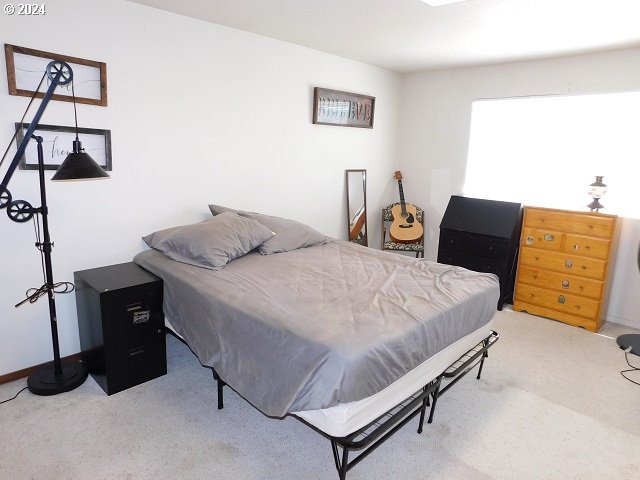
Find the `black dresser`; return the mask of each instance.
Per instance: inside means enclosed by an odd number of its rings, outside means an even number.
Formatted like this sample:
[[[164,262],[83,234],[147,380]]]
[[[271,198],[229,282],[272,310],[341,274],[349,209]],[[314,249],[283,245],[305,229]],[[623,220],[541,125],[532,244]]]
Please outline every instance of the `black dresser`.
[[[132,262],[75,272],[74,276],[82,360],[92,376],[108,395],[116,393],[167,373],[163,308],[163,284],[161,279]]]
[[[456,196],[452,196],[450,200],[441,223],[437,262],[465,267],[471,270],[496,274],[500,282],[500,297],[497,308],[501,310],[505,302],[512,303],[518,249],[522,219],[522,208],[520,203],[506,202]]]

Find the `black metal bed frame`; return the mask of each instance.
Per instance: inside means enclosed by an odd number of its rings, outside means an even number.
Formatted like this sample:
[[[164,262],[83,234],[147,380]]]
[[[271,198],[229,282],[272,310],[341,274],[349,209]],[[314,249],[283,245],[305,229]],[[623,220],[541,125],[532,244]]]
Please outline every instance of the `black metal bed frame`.
[[[343,437],[337,437],[329,435],[300,417],[294,417],[330,440],[333,456],[340,480],[345,480],[347,472],[358,464],[378,447],[415,417],[420,414],[417,433],[422,434],[427,407],[431,406],[427,423],[432,423],[436,405],[438,399],[479,364],[479,368],[476,378],[480,379],[485,360],[488,356],[488,351],[499,339],[499,334],[492,330],[490,334],[463,355],[436,378],[430,381],[419,390],[373,421],[350,435]],[[205,367],[210,368],[217,385],[217,409],[224,409],[223,389],[226,384],[212,367]],[[349,461],[349,454],[354,451],[361,451],[356,457]],[[188,346],[185,341],[169,329],[166,330]]]

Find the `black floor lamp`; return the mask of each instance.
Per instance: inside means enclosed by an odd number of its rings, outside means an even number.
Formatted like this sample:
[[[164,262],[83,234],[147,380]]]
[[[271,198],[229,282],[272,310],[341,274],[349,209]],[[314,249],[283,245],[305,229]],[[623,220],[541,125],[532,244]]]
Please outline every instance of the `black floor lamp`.
[[[87,369],[80,362],[62,362],[60,356],[54,290],[56,286],[53,280],[51,257],[52,243],[50,239],[48,223],[48,210],[46,196],[42,137],[34,135],[43,113],[57,86],[70,84],[73,79],[73,71],[66,62],[54,61],[48,64],[39,86],[36,90],[27,108],[27,112],[45,77],[49,79],[50,83],[41,103],[22,140],[0,186],[0,209],[6,208],[10,219],[19,223],[29,221],[35,215],[40,215],[42,226],[42,241],[37,240],[36,247],[42,252],[45,284],[30,294],[27,300],[34,301],[41,296],[47,295],[48,299],[54,359],[52,363],[46,365],[28,377],[28,387],[32,393],[40,395],[53,395],[72,390],[82,384],[87,377]],[[27,145],[32,138],[37,142],[39,181],[41,207],[35,208],[25,200],[13,200],[7,186],[26,149]],[[73,151],[66,158],[52,178],[53,181],[106,178],[110,177],[83,149],[77,133],[77,114],[75,114],[76,137],[73,143]],[[74,113],[76,113],[75,95],[73,94]]]

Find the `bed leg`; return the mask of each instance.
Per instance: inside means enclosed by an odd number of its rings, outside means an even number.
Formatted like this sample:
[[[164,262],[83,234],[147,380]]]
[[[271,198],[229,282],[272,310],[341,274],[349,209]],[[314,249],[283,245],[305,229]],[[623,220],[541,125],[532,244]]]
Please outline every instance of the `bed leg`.
[[[481,375],[485,358],[488,357],[488,351],[485,351],[482,356],[481,362],[480,363],[478,372],[477,377],[478,381],[481,377]],[[487,347],[486,346],[486,341],[483,341],[483,346]]]
[[[331,443],[335,464],[337,470],[339,475],[339,480],[345,480],[348,469],[348,448],[343,446],[342,451],[342,458],[340,458],[340,455],[337,441],[331,438]]]
[[[342,458],[342,464],[339,473],[339,479],[341,480],[345,480],[346,478],[347,473],[348,469],[348,452],[349,452],[348,448],[344,447],[343,449]]]
[[[432,423],[435,409],[439,393],[440,386],[440,382],[439,382],[432,394],[433,398],[433,402],[431,406],[428,422],[430,424]]]
[[[426,409],[429,404],[429,395],[427,394],[423,399],[418,428],[417,433],[420,434],[422,433]],[[423,391],[426,390],[427,386],[423,387]]]
[[[213,377],[217,384],[217,397],[218,408],[219,410],[224,408],[224,402],[223,404],[224,399],[223,394],[223,388],[225,384],[218,375],[214,369],[212,369],[212,371]]]

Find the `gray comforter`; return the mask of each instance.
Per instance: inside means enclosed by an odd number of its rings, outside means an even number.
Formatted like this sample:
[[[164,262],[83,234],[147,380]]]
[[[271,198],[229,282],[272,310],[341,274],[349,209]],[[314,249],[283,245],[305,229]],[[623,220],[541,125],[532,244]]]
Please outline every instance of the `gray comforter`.
[[[488,323],[495,313],[499,290],[495,276],[376,250],[341,241],[330,241],[323,245],[265,256],[253,252],[231,262],[219,271],[211,271],[175,261],[154,250],[142,252],[133,261],[164,279],[164,311],[178,333],[182,335],[203,365],[214,367],[223,380],[266,415],[281,417],[290,412],[324,408],[361,399],[376,393],[451,343]]]

